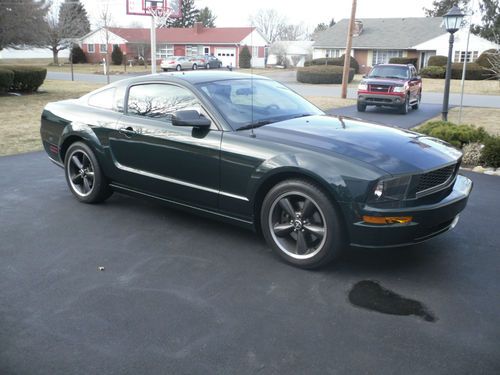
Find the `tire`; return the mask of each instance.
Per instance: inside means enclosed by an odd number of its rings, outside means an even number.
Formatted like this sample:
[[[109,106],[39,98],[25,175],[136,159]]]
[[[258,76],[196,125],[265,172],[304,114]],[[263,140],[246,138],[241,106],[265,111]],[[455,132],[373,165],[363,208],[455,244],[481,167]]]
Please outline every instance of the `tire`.
[[[219,63],[218,68],[221,69],[223,65],[222,63]]]
[[[84,143],[80,142],[76,142],[71,144],[66,153],[64,163],[65,175],[69,188],[72,193],[80,202],[87,203],[98,203],[104,201],[112,195],[112,191],[109,186],[96,157],[94,153],[90,147]]]
[[[417,103],[416,103],[411,106],[412,108],[412,109],[416,110],[420,107],[419,106],[421,99],[421,93],[420,91],[417,97]]]
[[[176,67],[176,71],[181,71],[182,69],[181,65],[177,65]]]
[[[168,69],[166,68],[162,68],[163,72],[168,72]]]
[[[410,98],[408,94],[405,99],[405,100],[404,104],[400,106],[399,112],[402,114],[408,114],[410,110],[411,106],[410,105]]]
[[[193,70],[197,70],[198,68],[197,64],[193,64],[192,69]]]
[[[210,69],[210,65],[208,62],[205,67],[207,70]]]
[[[274,252],[287,262],[298,267],[308,269],[317,268],[326,264],[339,256],[344,246],[342,223],[339,213],[327,195],[315,185],[304,180],[295,179],[284,181],[273,187],[266,196],[262,204],[260,217],[261,229],[265,239]]]
[[[357,111],[360,112],[365,112],[366,108],[366,104],[360,103],[358,100],[357,105]]]

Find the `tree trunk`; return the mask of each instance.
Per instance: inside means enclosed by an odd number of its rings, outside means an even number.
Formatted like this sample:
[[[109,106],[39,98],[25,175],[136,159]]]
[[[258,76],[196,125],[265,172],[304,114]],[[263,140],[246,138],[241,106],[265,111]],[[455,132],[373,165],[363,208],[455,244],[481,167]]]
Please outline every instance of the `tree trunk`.
[[[52,50],[53,56],[53,62],[54,64],[59,65],[58,54],[59,50],[58,52],[57,48],[53,48]]]

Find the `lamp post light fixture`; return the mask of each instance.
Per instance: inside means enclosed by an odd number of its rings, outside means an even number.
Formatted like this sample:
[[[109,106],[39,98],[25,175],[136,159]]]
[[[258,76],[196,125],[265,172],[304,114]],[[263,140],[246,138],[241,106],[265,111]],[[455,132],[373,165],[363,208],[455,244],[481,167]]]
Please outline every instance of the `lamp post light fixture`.
[[[443,102],[442,113],[442,120],[447,121],[448,117],[449,95],[450,88],[451,70],[451,64],[453,48],[454,38],[454,33],[458,31],[462,24],[465,15],[462,12],[455,4],[443,17],[443,19],[446,30],[450,33],[449,42],[448,58],[447,63],[445,81],[445,85]]]

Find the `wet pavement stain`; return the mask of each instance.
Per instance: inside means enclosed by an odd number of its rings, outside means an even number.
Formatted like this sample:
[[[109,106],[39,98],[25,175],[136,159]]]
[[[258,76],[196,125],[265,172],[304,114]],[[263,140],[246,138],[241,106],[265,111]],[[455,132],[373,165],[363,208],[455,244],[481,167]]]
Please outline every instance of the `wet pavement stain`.
[[[386,314],[407,316],[414,315],[419,317],[428,322],[435,322],[437,319],[432,312],[429,311],[425,305],[418,301],[406,298],[396,293],[381,286],[378,282],[369,280],[364,280],[355,284],[348,294],[349,301],[354,305],[366,309]]]

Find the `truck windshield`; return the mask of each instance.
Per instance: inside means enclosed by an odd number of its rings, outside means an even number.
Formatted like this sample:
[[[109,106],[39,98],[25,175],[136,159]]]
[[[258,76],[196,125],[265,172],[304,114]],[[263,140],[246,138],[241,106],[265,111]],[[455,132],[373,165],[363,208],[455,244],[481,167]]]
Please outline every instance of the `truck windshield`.
[[[369,74],[368,77],[371,78],[381,77],[382,78],[389,78],[406,79],[410,78],[409,69],[404,66],[375,66]]]

